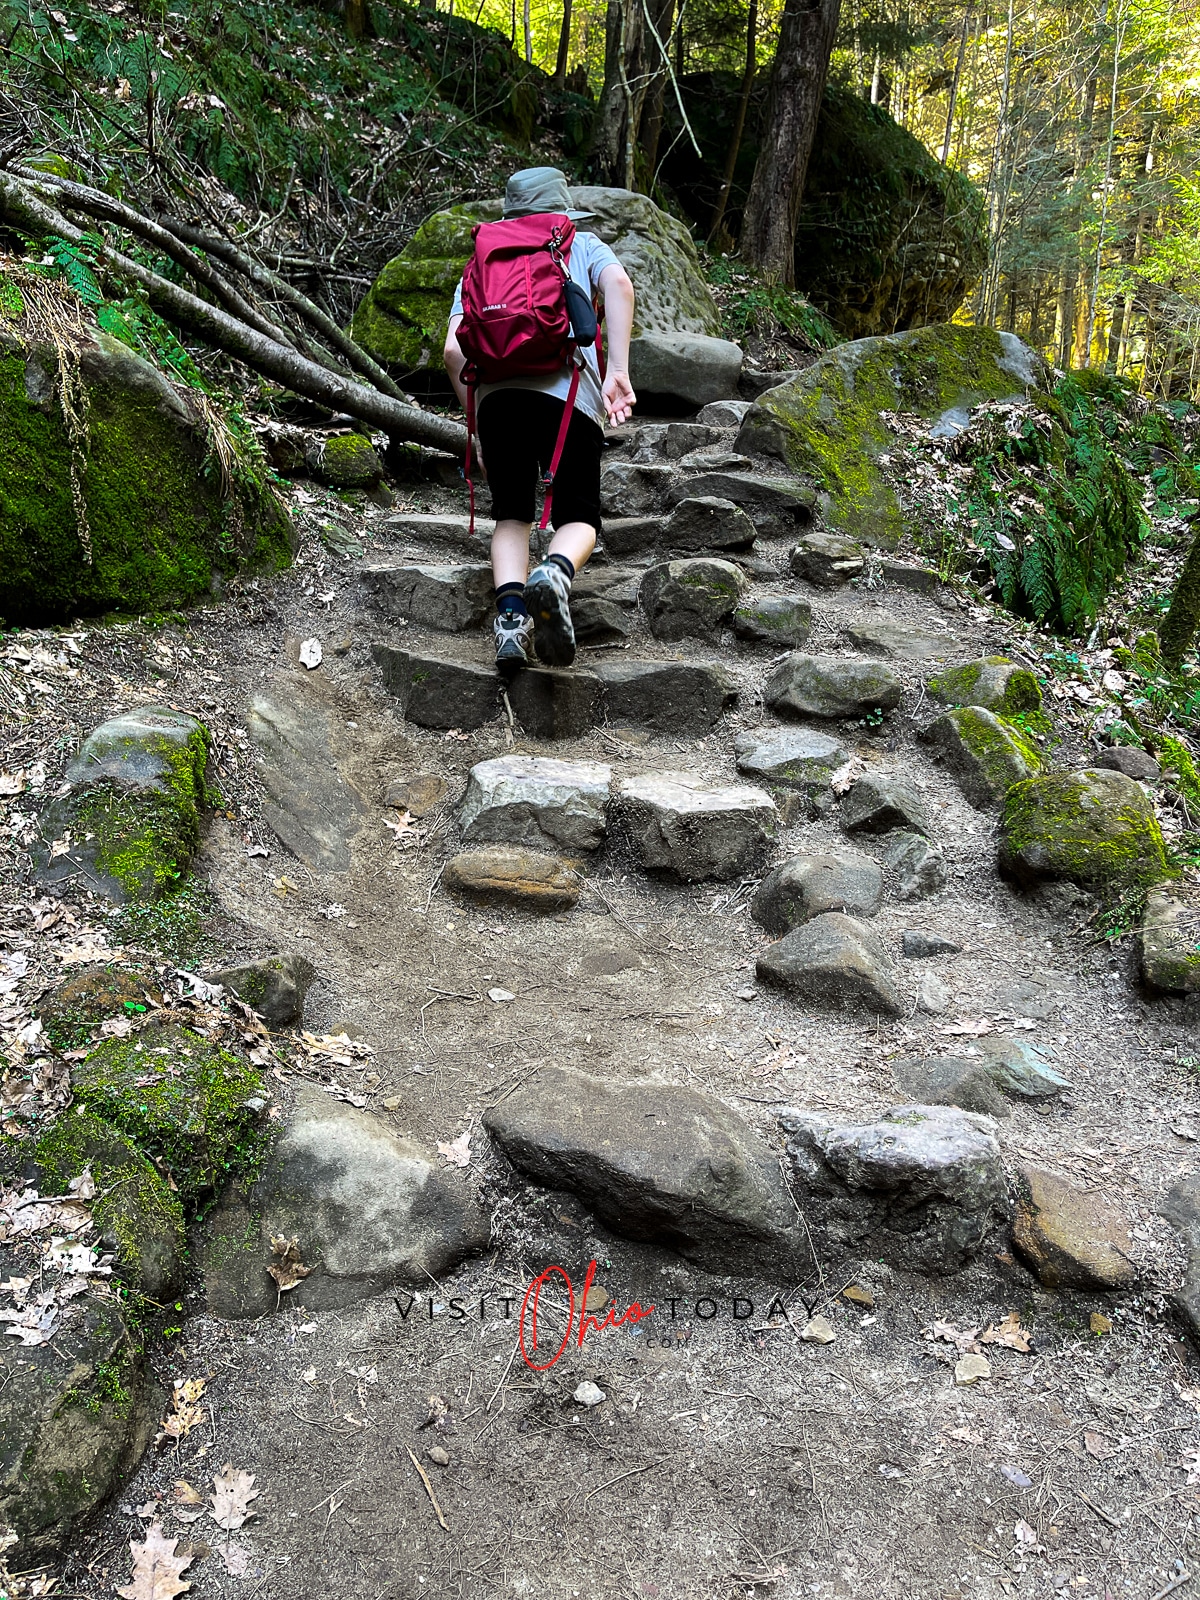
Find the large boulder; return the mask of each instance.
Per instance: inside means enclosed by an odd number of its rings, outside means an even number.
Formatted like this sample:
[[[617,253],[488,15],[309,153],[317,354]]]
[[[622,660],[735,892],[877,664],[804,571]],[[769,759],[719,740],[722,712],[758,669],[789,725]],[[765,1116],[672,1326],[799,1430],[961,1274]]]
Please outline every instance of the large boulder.
[[[1141,784],[1121,773],[1103,769],[1087,769],[1027,779],[1008,790],[1002,814],[998,862],[1001,872],[1024,886],[1059,878],[1108,887],[1147,886],[1166,876],[1168,870],[1161,833],[1150,798]]]
[[[926,681],[930,697],[944,704],[961,707],[972,706],[982,708],[1001,716],[1015,717],[1022,713],[1041,711],[1042,695],[1037,678],[1030,670],[1002,656],[992,656],[945,669]]]
[[[827,910],[800,924],[765,949],[755,963],[758,979],[787,990],[801,1000],[826,1005],[834,1009],[865,1010],[883,1015],[900,1016],[906,1008],[882,943],[873,930],[850,915]]]
[[[1193,902],[1157,889],[1148,895],[1140,929],[1140,952],[1143,979],[1151,989],[1167,993],[1186,995],[1200,991],[1200,909]]]
[[[713,1270],[777,1269],[802,1254],[795,1215],[781,1179],[776,1158],[737,1115],[710,1094],[682,1086],[644,1081],[604,1081],[568,1068],[546,1068],[484,1114],[484,1126],[515,1166],[544,1186],[575,1193],[617,1234],[666,1246]]]
[[[895,439],[880,414],[884,412],[914,413],[953,433],[962,430],[972,407],[984,401],[1023,397],[1030,389],[1046,387],[1049,372],[1043,360],[1012,334],[981,327],[938,325],[876,338],[861,339],[835,348],[784,384],[761,394],[742,424],[735,446],[740,453],[780,459],[796,472],[816,481],[825,493],[824,516],[830,530],[878,547],[893,548],[911,526],[878,459],[896,451]]]
[[[729,621],[739,601],[750,586],[750,581],[735,564],[721,559],[697,557],[680,559],[649,568],[642,582],[640,592],[641,604],[652,634],[660,640],[675,641],[690,637],[716,640]]]
[[[351,329],[356,340],[376,359],[399,374],[444,371],[442,349],[453,293],[472,248],[472,230],[477,222],[498,220],[502,202],[488,199],[437,212],[419,227],[402,252],[385,266],[356,309]],[[637,297],[633,335],[692,335],[720,344],[721,320],[688,229],[645,196],[621,189],[582,187],[571,190],[572,207],[594,214],[579,227],[594,233],[612,247],[634,283]],[[736,367],[731,379],[696,405],[736,392]]]
[[[986,809],[1000,802],[1012,784],[1040,773],[1042,763],[1036,748],[1021,732],[1001,717],[979,706],[964,706],[946,712],[936,719],[925,732],[925,738],[954,777],[966,798],[979,809]]]
[[[225,1317],[257,1316],[275,1309],[282,1297],[267,1270],[273,1263],[273,1239],[295,1240],[301,1263],[311,1269],[294,1291],[294,1298],[310,1310],[344,1306],[397,1284],[427,1283],[488,1244],[488,1219],[455,1169],[409,1138],[398,1135],[380,1118],[335,1099],[313,1085],[304,1084],[252,1187],[230,1186],[218,1208],[206,1218],[199,1240],[199,1261],[211,1312]]]
[[[952,1107],[911,1105],[886,1110],[874,1123],[842,1124],[817,1113],[790,1109],[780,1114],[798,1198],[818,1242],[829,1254],[874,1256],[900,1268],[945,1274],[962,1268],[978,1251],[1007,1203],[1005,1178],[993,1120]]]
[[[765,704],[782,716],[814,716],[824,718],[861,717],[894,709],[899,705],[903,691],[902,681],[893,668],[882,662],[863,658],[821,657],[797,652],[788,655],[768,676],[763,691]]]
[[[92,892],[117,902],[154,900],[178,886],[199,843],[201,809],[208,797],[207,774],[210,736],[199,720],[168,707],[145,706],[104,723],[89,735],[65,774],[67,793],[57,796],[40,820],[41,839],[34,853],[39,880],[50,886],[77,877]]]
[[[876,916],[881,906],[883,881],[881,868],[873,860],[854,852],[822,854],[804,853],[791,857],[768,874],[751,901],[751,915],[758,924],[773,935],[782,935],[799,925],[827,912],[841,912],[856,918]]]
[[[67,426],[60,355],[53,346],[23,336],[19,323],[15,331],[0,332],[0,617],[10,624],[57,623],[74,615],[165,610],[208,593],[219,578],[245,567],[279,568],[291,559],[291,528],[286,512],[268,485],[266,470],[227,433],[221,444],[239,457],[239,472],[211,471],[210,425],[193,392],[168,380],[155,367],[103,331],[93,331],[76,355],[65,355],[75,417]],[[20,284],[0,276],[8,292],[20,301]]]
[[[941,162],[882,106],[874,106],[847,87],[830,83],[825,89],[795,235],[795,282],[844,334],[855,337],[951,318],[986,263],[986,236],[982,197],[968,177]],[[708,228],[740,106],[740,75],[720,71],[684,74],[679,83],[690,127],[684,131],[671,95],[667,97],[662,176],[694,222]],[[761,72],[752,92],[725,213],[735,234],[759,152],[769,76]]]

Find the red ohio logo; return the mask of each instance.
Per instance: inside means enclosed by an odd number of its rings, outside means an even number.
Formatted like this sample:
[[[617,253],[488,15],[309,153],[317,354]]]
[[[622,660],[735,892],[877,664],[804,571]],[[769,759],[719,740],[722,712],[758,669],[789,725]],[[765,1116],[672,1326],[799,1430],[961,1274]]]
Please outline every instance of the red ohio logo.
[[[588,1267],[578,1309],[578,1322],[576,1326],[576,1296],[570,1275],[560,1266],[553,1264],[529,1284],[522,1305],[519,1327],[519,1342],[523,1360],[534,1371],[547,1371],[560,1359],[575,1332],[576,1342],[581,1349],[586,1334],[627,1325],[634,1325],[654,1314],[654,1305],[644,1308],[636,1300],[618,1317],[615,1305],[610,1306],[601,1322],[586,1311],[588,1294],[593,1284],[597,1263],[592,1259]],[[538,1353],[538,1305],[542,1289],[556,1277],[561,1278],[569,1298],[569,1310],[566,1330],[554,1354],[546,1361],[540,1363],[532,1358]],[[527,1324],[530,1337],[530,1347],[526,1342]]]

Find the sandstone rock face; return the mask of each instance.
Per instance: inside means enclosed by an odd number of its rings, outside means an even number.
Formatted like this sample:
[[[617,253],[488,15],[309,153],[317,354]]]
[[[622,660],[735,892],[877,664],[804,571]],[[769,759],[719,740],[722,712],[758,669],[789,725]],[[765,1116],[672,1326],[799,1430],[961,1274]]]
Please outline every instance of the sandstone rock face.
[[[749,586],[749,581],[738,567],[729,562],[710,558],[692,558],[673,561],[651,568],[642,581],[641,602],[651,631],[656,638],[671,641],[687,638],[715,639],[732,616],[739,599]]]
[[[474,899],[512,904],[536,911],[554,912],[568,910],[577,903],[582,885],[580,874],[573,864],[559,857],[519,846],[497,844],[460,852],[447,863],[442,880],[445,885]]]
[[[493,581],[490,566],[464,565],[373,565],[362,568],[359,578],[364,588],[384,616],[412,621],[421,626],[441,631],[458,632],[478,627],[492,609]]]
[[[825,912],[805,922],[768,947],[757,959],[758,978],[789,991],[803,1001],[825,1004],[837,1009],[863,1009],[885,1015],[901,1015],[905,1008],[881,942],[870,927],[840,912]]]
[[[943,854],[938,847],[917,833],[901,830],[889,840],[883,854],[882,863],[895,877],[897,898],[903,901],[922,899],[939,892],[947,883],[947,870]]]
[[[1152,803],[1140,784],[1120,773],[1100,768],[1030,778],[1009,789],[1002,814],[998,862],[1001,872],[1025,886],[1046,879],[1068,879],[1087,884],[1148,884],[1167,875],[1164,847]]]
[[[857,779],[851,786],[842,803],[842,824],[849,832],[880,833],[901,829],[928,835],[930,826],[925,805],[919,793],[899,780],[884,776],[865,776]]]
[[[1132,1246],[1127,1225],[1101,1192],[1087,1191],[1044,1169],[1026,1167],[1020,1172],[1013,1228],[1013,1241],[1048,1288],[1113,1289],[1129,1288],[1137,1277],[1130,1257]]]
[[[83,426],[82,468],[76,475],[85,521],[81,526],[73,496],[72,449],[60,403],[60,356],[53,346],[34,337],[25,345],[10,321],[0,338],[0,612],[9,626],[60,623],[73,616],[168,610],[207,594],[218,579],[246,568],[272,570],[288,565],[294,539],[290,519],[272,490],[251,470],[243,476],[208,472],[209,427],[194,390],[174,383],[116,338],[95,329],[77,356]]]
[[[1148,895],[1140,929],[1141,966],[1144,980],[1151,989],[1174,994],[1189,994],[1200,990],[1200,910],[1177,895],[1158,889]]]
[[[220,984],[253,1008],[272,1029],[299,1022],[302,1018],[305,997],[316,973],[311,960],[299,953],[290,953],[263,957],[240,965],[222,968],[207,975],[209,981]]]
[[[886,411],[912,412],[932,420],[953,413],[967,419],[970,407],[986,400],[1023,396],[1029,387],[1046,388],[1049,372],[1041,358],[1012,335],[985,328],[936,325],[876,338],[864,338],[838,346],[789,381],[759,396],[743,423],[735,444],[740,453],[778,458],[797,473],[822,482],[829,501],[825,520],[831,531],[879,547],[893,549],[909,526],[894,493],[875,462],[895,446],[879,413]]]
[[[354,314],[352,335],[374,358],[398,373],[443,370],[442,349],[453,293],[472,248],[472,229],[477,222],[499,220],[500,200],[486,200],[435,213],[416,232],[403,251],[384,267]],[[686,227],[655,205],[648,197],[626,190],[582,186],[571,191],[573,207],[594,213],[584,226],[613,247],[634,283],[637,298],[634,332],[720,336],[720,314],[703,275],[694,244]]]
[[[868,1124],[839,1123],[816,1113],[790,1109],[779,1115],[801,1202],[817,1236],[832,1251],[878,1256],[898,1267],[937,1274],[957,1271],[976,1254],[1006,1206],[1005,1178],[993,1120],[951,1107],[917,1105],[894,1108]]]
[[[861,545],[852,540],[825,532],[813,531],[804,536],[791,552],[789,560],[790,569],[795,576],[822,587],[838,587],[861,575],[865,564]]]
[[[613,1232],[663,1245],[717,1271],[778,1265],[802,1254],[794,1215],[773,1156],[740,1118],[709,1093],[652,1081],[603,1081],[567,1068],[542,1068],[534,1078],[484,1114],[484,1126],[514,1164],[541,1185],[575,1192]]]
[[[767,932],[781,936],[797,926],[827,912],[843,912],[852,917],[873,917],[881,906],[883,877],[880,867],[870,858],[851,852],[824,854],[803,853],[786,860],[766,877],[751,902],[751,915]]]
[[[1034,776],[1042,766],[1035,748],[994,713],[978,706],[966,706],[944,713],[925,731],[925,738],[955,778],[966,798],[979,809],[987,809],[1001,802],[1012,784]]]
[[[742,363],[742,350],[738,345],[725,339],[697,334],[659,332],[642,334],[632,340],[630,346],[630,378],[638,395],[663,396],[697,406],[735,396]]]
[[[535,848],[589,851],[599,848],[605,837],[612,769],[603,764],[514,755],[479,763],[471,770],[467,791],[459,812],[464,840],[524,844]]]
[[[688,772],[659,772],[625,780],[621,785],[620,809],[644,868],[653,872],[663,872],[687,882],[709,879],[726,880],[750,869],[763,858],[774,832],[778,812],[766,791],[749,785],[710,786]]]
[[[291,1294],[289,1302],[315,1311],[347,1305],[398,1284],[427,1282],[486,1246],[491,1230],[461,1175],[414,1141],[397,1136],[384,1121],[305,1084],[299,1089],[296,1103],[269,1156],[261,1177],[249,1194],[231,1193],[205,1221],[199,1255],[210,1312],[221,1317],[259,1316],[276,1308],[280,1299],[268,1271],[272,1237],[298,1238],[302,1261],[313,1270]]]
[[[34,859],[39,880],[50,886],[77,875],[89,889],[112,901],[152,901],[177,886],[199,843],[201,810],[207,798],[209,732],[197,719],[168,707],[144,706],[103,723],[90,734],[66,772],[67,793],[53,800],[41,819],[41,843]],[[67,847],[52,854],[53,840]]]
[[[874,711],[896,709],[902,696],[902,683],[893,668],[881,662],[859,658],[823,657],[794,653],[787,658],[770,674],[764,688],[764,698],[769,707],[782,715],[813,716],[825,718],[860,717]]]
[[[731,620],[734,633],[743,640],[780,647],[799,647],[807,643],[812,628],[812,606],[798,597],[780,592],[765,592],[738,605]]]
[[[1042,703],[1041,689],[1033,673],[1004,657],[994,656],[942,670],[926,681],[931,698],[952,706],[977,706],[1001,716],[1015,716],[1021,713],[1040,710]]]
[[[495,672],[474,665],[376,644],[373,651],[386,691],[398,699],[403,717],[419,726],[469,731],[481,727],[499,713],[499,685]]]

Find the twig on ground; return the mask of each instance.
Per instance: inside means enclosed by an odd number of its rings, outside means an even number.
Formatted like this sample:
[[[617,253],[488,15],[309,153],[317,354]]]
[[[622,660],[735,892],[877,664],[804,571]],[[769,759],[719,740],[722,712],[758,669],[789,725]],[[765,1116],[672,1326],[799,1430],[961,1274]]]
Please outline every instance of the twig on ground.
[[[427,1473],[410,1447],[406,1446],[407,1452],[422,1481],[439,1523],[443,1530],[449,1531],[446,1521]]]

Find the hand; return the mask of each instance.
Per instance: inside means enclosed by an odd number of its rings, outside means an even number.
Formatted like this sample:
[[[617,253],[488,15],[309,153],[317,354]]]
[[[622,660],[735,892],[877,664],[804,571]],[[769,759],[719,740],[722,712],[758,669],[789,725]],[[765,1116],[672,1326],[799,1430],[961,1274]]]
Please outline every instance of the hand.
[[[610,368],[607,373],[603,386],[603,396],[609,422],[615,426],[627,421],[631,416],[636,397],[627,372]]]

